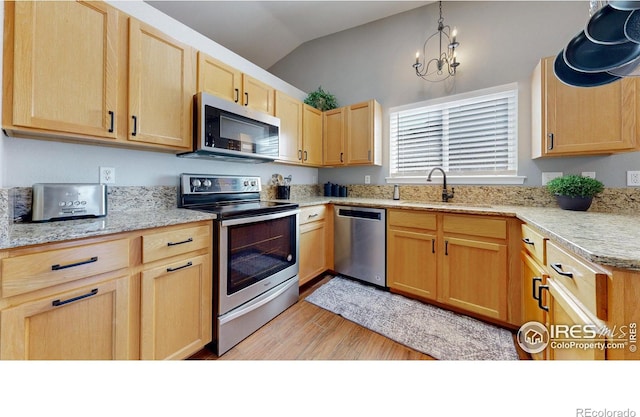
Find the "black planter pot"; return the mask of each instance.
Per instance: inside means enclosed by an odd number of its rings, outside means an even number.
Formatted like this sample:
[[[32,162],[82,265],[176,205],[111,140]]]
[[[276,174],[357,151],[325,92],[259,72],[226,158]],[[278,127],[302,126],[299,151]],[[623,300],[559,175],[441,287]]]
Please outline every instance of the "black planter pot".
[[[561,209],[567,210],[580,211],[587,211],[592,203],[593,197],[572,197],[560,195],[556,195],[556,200]]]

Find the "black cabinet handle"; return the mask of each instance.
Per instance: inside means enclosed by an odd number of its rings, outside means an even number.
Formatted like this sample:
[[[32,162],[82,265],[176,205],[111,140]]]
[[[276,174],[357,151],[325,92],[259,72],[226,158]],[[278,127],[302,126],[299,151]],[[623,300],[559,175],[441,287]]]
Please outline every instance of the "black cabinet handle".
[[[542,303],[542,290],[546,290],[550,289],[548,285],[539,285],[538,288],[537,295],[538,307],[543,310],[548,312],[549,310],[548,306],[544,306]]]
[[[108,131],[109,133],[114,132],[114,113],[113,111],[109,111],[108,113],[110,116],[110,127]]]
[[[132,117],[133,121],[133,129],[132,136],[136,136],[137,134],[137,116],[133,115]]]
[[[565,276],[569,278],[573,278],[573,273],[569,272],[564,272],[560,263],[553,263],[555,264],[550,264],[550,265],[554,271],[563,276]]]
[[[548,150],[552,150],[554,146],[554,135],[553,133],[549,133],[548,136]]]
[[[435,239],[432,239],[432,253],[435,253]]]
[[[172,268],[167,268],[166,271],[168,272],[172,272],[186,268],[190,267],[194,264],[190,261],[186,264],[178,267]]]
[[[540,301],[538,291],[536,287],[536,282],[542,283],[542,278],[540,277],[533,277],[532,280],[532,295],[535,300]]]
[[[316,213],[314,213],[309,215],[308,214],[308,219],[314,218],[318,216],[320,214]]]
[[[239,101],[239,89],[237,88],[234,89],[235,93],[235,100],[234,100],[237,104]]]
[[[86,298],[96,295],[98,293],[98,289],[97,288],[93,289],[89,292],[89,293],[72,298],[62,301],[60,299],[52,301],[52,306],[56,307]]]
[[[168,241],[167,246],[174,246],[188,243],[193,242],[193,238],[188,238],[188,239],[183,241],[177,242],[169,242]]]
[[[245,97],[245,101],[244,106],[248,106],[249,102],[249,96],[248,92],[246,92],[244,93]]]
[[[84,261],[81,261],[76,263],[64,265],[56,264],[51,266],[51,270],[55,271],[70,268],[87,264],[96,262],[98,261],[98,257],[96,256]]]
[[[448,241],[445,241],[445,256],[448,256]]]
[[[299,150],[298,153],[298,159],[301,160],[302,160],[302,150]]]
[[[344,162],[343,158],[343,154],[341,151],[340,156],[340,161],[341,163]]]
[[[534,244],[536,243],[528,238],[523,238],[522,240],[525,244],[530,245],[536,245]]]
[[[304,154],[304,159],[302,160],[307,161],[308,159],[308,153],[305,149]]]

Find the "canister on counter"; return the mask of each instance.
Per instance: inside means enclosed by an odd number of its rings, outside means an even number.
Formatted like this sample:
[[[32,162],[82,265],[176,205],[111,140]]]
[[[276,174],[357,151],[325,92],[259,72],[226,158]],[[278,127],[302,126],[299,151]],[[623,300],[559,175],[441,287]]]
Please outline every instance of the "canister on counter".
[[[324,184],[324,196],[331,196],[332,192],[332,184],[329,182],[328,182]]]
[[[342,197],[347,197],[347,186],[340,186],[339,189],[339,196]]]
[[[338,197],[339,195],[339,190],[340,186],[337,184],[332,184],[332,189],[331,196]]]

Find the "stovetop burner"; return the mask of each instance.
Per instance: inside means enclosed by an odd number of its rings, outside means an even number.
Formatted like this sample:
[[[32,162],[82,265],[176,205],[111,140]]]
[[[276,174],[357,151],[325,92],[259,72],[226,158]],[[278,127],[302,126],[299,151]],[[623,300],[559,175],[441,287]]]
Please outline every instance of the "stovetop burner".
[[[260,201],[261,182],[259,177],[232,176],[191,174],[181,174],[179,207],[215,213],[219,220],[241,217],[247,217],[296,209],[298,205],[294,203]]]

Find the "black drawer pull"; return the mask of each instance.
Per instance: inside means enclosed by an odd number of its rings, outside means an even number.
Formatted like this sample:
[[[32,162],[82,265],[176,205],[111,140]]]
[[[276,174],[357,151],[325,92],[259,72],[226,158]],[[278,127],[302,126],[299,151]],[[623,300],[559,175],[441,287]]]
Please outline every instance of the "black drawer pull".
[[[542,278],[540,277],[533,277],[532,280],[532,295],[535,300],[540,301],[538,292],[536,288],[536,282],[542,283]]]
[[[433,254],[437,253],[435,251],[435,243],[436,239],[432,239],[432,252]]]
[[[109,133],[114,132],[114,112],[112,111],[108,111],[108,113],[110,116],[110,127],[108,131]]]
[[[53,271],[65,269],[83,265],[96,262],[98,261],[98,257],[96,256],[84,261],[66,265],[59,265],[61,264],[52,265],[51,268]]]
[[[548,312],[549,311],[549,307],[542,304],[542,290],[548,290],[550,286],[546,285],[539,285],[538,288],[537,295],[538,307],[543,310]]]
[[[132,136],[136,136],[137,134],[138,127],[137,122],[137,116],[133,115],[132,117],[133,123],[133,130],[131,134]]]
[[[235,93],[235,97],[234,102],[237,103],[239,102],[239,89],[237,88],[234,89]]]
[[[166,271],[168,272],[172,272],[177,271],[181,269],[187,268],[192,266],[194,264],[190,261],[186,264],[178,267],[172,268],[167,268]]]
[[[52,306],[60,306],[66,304],[86,298],[96,295],[98,293],[98,289],[97,288],[93,289],[89,292],[89,293],[72,298],[63,301],[59,300],[60,299],[52,301]]]
[[[559,263],[555,263],[550,265],[554,271],[563,276],[570,277],[568,278],[573,278],[573,273],[569,272],[564,272],[562,269],[562,265]]]
[[[308,219],[314,218],[318,216],[320,214],[316,213],[312,213],[314,214],[309,214],[308,217]]]
[[[536,245],[534,244],[536,243],[528,238],[523,238],[522,240],[525,244],[530,245]]]
[[[168,241],[167,246],[174,246],[183,244],[193,242],[193,238],[188,238],[188,239],[183,241],[177,242],[169,242]]]

